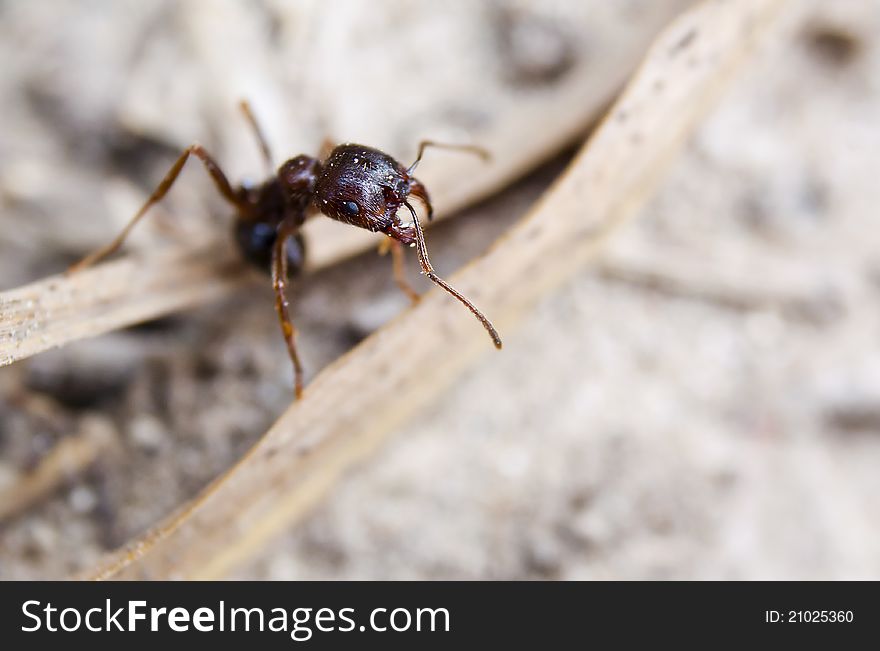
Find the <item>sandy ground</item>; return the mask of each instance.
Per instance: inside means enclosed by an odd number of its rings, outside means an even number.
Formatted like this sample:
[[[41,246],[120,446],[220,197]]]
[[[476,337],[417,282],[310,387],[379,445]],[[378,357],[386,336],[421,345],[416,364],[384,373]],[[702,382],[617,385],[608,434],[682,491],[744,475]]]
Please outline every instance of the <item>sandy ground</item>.
[[[839,3],[803,2],[698,132],[640,218],[617,236],[599,268],[586,271],[544,302],[515,332],[507,333],[503,355],[490,354],[370,460],[344,479],[315,513],[234,574],[238,578],[880,578],[880,354],[880,269],[876,171],[880,165],[880,6],[853,0]],[[156,521],[239,457],[287,404],[291,381],[266,282],[255,273],[253,289],[226,301],[41,355],[0,371],[0,489],[10,487],[71,432],[106,432],[116,442],[89,470],[22,513],[0,522],[0,578],[57,577],[82,568]],[[404,308],[407,300],[395,290],[386,259],[367,254],[309,278],[295,291],[304,360],[313,373]],[[23,225],[3,237],[4,288],[56,270],[81,250],[76,238],[43,234],[39,251],[30,238],[42,216],[65,205],[84,206],[100,175],[83,187],[62,176],[49,192],[28,186],[28,167],[15,166],[17,185],[4,178],[3,224]],[[489,200],[429,232],[436,267],[450,271],[480,252],[533,202],[564,165],[564,155]],[[118,153],[118,162],[134,176],[167,165],[170,146],[156,142]],[[104,201],[126,207],[137,193],[117,179]],[[21,152],[8,125],[0,142],[7,152]],[[200,203],[183,191],[173,210]],[[43,153],[65,156],[57,142]]]

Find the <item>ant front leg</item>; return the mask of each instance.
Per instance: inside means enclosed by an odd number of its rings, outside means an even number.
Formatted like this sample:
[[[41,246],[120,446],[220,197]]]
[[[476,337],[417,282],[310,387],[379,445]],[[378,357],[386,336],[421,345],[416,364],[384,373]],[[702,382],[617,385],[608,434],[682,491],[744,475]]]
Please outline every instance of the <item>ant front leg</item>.
[[[115,239],[107,245],[93,252],[68,269],[68,274],[73,274],[98,262],[117,251],[122,245],[133,228],[153,205],[162,200],[177,179],[190,155],[194,155],[200,159],[221,195],[241,211],[246,208],[230,185],[225,175],[219,166],[204,149],[201,145],[195,144],[186,149],[175,162],[169,171],[145,203]]]
[[[300,226],[300,222],[288,216],[278,226],[272,252],[272,280],[276,307],[282,331],[294,369],[294,381],[295,395],[298,400],[302,396],[303,388],[303,370],[296,347],[295,341],[296,331],[289,314],[288,303],[285,292],[288,270],[288,257],[286,251],[286,245],[289,238],[296,234]]]
[[[399,241],[391,239],[391,250],[393,270],[393,275],[398,286],[409,298],[413,305],[417,304],[420,300],[420,296],[413,288],[408,281],[405,274],[404,259],[404,247]]]
[[[392,258],[393,274],[395,282],[399,288],[410,300],[413,305],[418,304],[421,298],[406,278],[404,263],[404,246],[398,241],[392,238],[386,238],[380,243],[379,250],[379,255],[385,255],[390,248]]]
[[[322,140],[319,150],[318,158],[322,161],[326,160],[330,156],[336,145],[336,141],[335,140],[325,136]]]

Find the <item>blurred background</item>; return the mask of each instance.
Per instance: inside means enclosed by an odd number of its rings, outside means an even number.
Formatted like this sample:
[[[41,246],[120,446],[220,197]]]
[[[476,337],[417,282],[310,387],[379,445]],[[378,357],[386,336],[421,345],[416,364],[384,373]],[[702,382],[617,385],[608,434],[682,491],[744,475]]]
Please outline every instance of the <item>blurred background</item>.
[[[234,572],[233,578],[700,579],[880,579],[880,230],[875,227],[880,195],[880,2],[798,0],[790,5],[758,55],[690,141],[639,218],[615,236],[597,267],[583,271],[505,337],[504,354],[490,355],[339,484],[312,514]],[[242,96],[252,101],[278,158],[316,150],[325,138],[366,142],[407,161],[421,138],[481,142],[497,155],[492,169],[437,153],[419,172],[441,209],[465,208],[427,233],[434,265],[448,275],[499,237],[547,188],[637,65],[656,33],[690,3],[683,0],[415,2],[62,1],[0,4],[0,291],[56,273],[118,232],[187,144],[201,141],[220,161],[232,180],[262,178],[259,152],[236,107]],[[61,578],[85,569],[165,516],[240,458],[289,404],[292,381],[266,278],[245,269],[251,288],[213,304],[51,351],[0,369],[0,579]],[[291,295],[309,377],[408,306],[391,277],[389,260],[368,252],[301,279]],[[198,166],[192,164],[127,247],[135,253],[214,236],[223,247],[231,220]],[[343,234],[325,219],[309,241],[310,251]],[[411,259],[408,273],[426,290]]]

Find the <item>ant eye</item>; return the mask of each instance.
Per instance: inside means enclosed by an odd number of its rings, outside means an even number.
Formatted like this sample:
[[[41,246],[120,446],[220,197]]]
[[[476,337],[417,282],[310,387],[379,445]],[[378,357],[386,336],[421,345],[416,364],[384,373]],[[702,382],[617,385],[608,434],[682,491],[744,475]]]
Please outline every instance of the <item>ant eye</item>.
[[[359,206],[355,202],[351,201],[346,201],[341,203],[341,209],[343,213],[350,217],[356,217],[359,213]]]

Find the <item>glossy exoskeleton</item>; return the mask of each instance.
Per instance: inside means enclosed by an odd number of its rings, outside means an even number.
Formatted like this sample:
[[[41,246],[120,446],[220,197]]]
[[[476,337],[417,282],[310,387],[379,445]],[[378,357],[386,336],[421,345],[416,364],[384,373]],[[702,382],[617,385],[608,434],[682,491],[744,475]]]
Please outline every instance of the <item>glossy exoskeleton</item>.
[[[483,325],[497,348],[502,346],[500,337],[490,321],[464,296],[436,274],[430,262],[419,217],[408,199],[413,196],[423,204],[430,220],[432,209],[427,189],[412,175],[426,148],[432,146],[466,150],[487,158],[484,150],[470,146],[455,146],[423,141],[413,164],[406,168],[390,156],[374,148],[356,144],[344,144],[334,147],[324,161],[303,154],[289,159],[266,181],[256,186],[231,186],[221,168],[200,145],[194,144],[183,152],[142,207],[112,242],[86,257],[69,270],[74,272],[91,265],[118,250],[134,226],[170,189],[191,154],[200,159],[221,195],[235,208],[234,236],[245,260],[271,273],[277,311],[294,370],[296,397],[302,394],[303,372],[295,344],[295,330],[289,315],[285,287],[288,278],[302,270],[305,258],[305,246],[299,230],[311,214],[321,213],[335,220],[389,236],[397,284],[415,301],[419,297],[404,278],[402,264],[403,246],[415,246],[422,269],[426,276],[465,305]],[[268,167],[273,169],[270,148],[247,103],[242,101],[241,108],[255,132]],[[397,212],[405,206],[412,221],[402,221]]]

